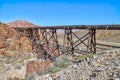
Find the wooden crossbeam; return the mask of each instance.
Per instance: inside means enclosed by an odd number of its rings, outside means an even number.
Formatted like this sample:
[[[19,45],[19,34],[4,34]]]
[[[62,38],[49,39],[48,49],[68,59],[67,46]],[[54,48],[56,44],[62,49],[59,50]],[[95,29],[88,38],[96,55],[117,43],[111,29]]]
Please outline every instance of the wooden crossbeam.
[[[65,29],[64,31],[63,46],[64,47],[63,51],[68,52],[68,54],[70,54],[74,56],[74,52],[76,48],[77,50],[81,51],[79,50],[83,51],[77,47],[82,44],[84,44],[85,47],[86,45],[86,47],[89,53],[90,52],[94,52],[95,54],[96,50],[95,45],[96,45],[95,34],[95,29],[89,29],[89,32],[80,37],[78,37],[73,31],[72,33],[72,29]],[[55,52],[55,49],[58,50],[58,53],[61,53],[59,52],[60,48],[59,43],[57,38],[58,36],[57,37],[57,32],[56,30],[58,29],[44,29],[46,28],[41,29],[37,28],[32,28],[32,29],[30,28],[25,29],[27,28],[23,29],[24,30],[20,29],[20,31],[21,33],[22,31],[25,37],[27,33],[27,37],[29,37],[31,39],[32,43],[32,47],[34,48],[31,48],[36,50],[35,52],[39,51],[39,50],[35,48],[40,48],[37,46],[39,46],[37,42],[39,42],[39,44],[40,44],[44,43],[48,45],[52,43],[53,44],[55,45],[53,46],[48,46],[48,52],[50,51],[50,47],[54,49]],[[90,38],[90,44],[85,43],[86,40],[89,40]],[[73,41],[73,37],[75,37],[78,39],[75,41]],[[52,50],[51,53],[53,53]]]

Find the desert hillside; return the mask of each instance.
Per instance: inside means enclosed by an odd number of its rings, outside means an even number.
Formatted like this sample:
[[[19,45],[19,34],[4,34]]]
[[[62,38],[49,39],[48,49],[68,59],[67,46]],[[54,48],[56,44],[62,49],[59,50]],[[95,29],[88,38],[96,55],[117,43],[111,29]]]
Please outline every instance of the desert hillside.
[[[34,27],[38,26],[30,22],[23,20],[17,20],[15,21],[6,23],[10,26],[15,27]]]
[[[98,41],[99,40],[109,42],[120,43],[120,31],[118,30],[98,30],[96,36]]]

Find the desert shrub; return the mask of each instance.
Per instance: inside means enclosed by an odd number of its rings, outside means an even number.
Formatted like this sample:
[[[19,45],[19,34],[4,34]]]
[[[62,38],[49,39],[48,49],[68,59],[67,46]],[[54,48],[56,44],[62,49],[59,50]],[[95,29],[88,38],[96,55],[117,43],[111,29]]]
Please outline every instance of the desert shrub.
[[[87,55],[81,55],[76,57],[76,59],[78,62],[83,60],[87,58],[91,58],[96,54],[92,53],[88,53]]]
[[[52,68],[50,72],[54,73],[60,71],[62,69],[59,67],[55,67],[53,68]]]
[[[16,64],[17,60],[12,58],[13,57],[9,56],[7,58],[6,64],[11,64],[12,65]]]
[[[69,65],[69,61],[68,58],[64,55],[59,56],[61,57],[56,58],[54,62],[52,63],[56,66],[54,67],[57,67],[63,68]]]
[[[45,69],[46,70],[42,72],[46,73],[54,73],[59,71],[64,68],[68,66],[69,64],[67,57],[65,55],[61,55],[61,56],[56,58],[55,61],[52,62],[50,66]]]
[[[21,69],[21,66],[20,65],[16,65],[15,69]]]
[[[87,56],[85,55],[81,55],[77,57],[76,58],[77,61],[81,61],[87,58]]]
[[[25,59],[26,60],[30,58],[27,56],[23,56],[25,57],[22,57],[18,63],[23,63]]]
[[[94,53],[89,53],[88,52],[87,57],[92,58],[94,55]]]
[[[58,65],[58,67],[62,68],[66,66],[67,64],[67,62],[63,61],[61,61]]]

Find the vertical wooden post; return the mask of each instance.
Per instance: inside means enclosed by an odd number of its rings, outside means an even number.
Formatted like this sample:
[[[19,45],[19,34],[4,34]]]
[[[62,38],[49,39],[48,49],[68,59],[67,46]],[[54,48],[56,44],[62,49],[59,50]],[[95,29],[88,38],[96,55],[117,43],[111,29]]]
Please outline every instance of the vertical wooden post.
[[[73,58],[74,56],[74,52],[73,41],[72,30],[70,28],[70,42],[72,54]]]
[[[96,53],[96,30],[94,29],[90,29],[90,40],[91,38],[90,43],[90,52],[95,53]]]
[[[65,29],[64,38],[63,42],[63,46],[66,47],[63,49],[66,49],[67,53],[68,54],[72,55],[74,58],[74,52],[73,41],[72,30],[68,28],[69,29]],[[67,50],[67,48],[68,48],[68,49]]]
[[[56,41],[56,44],[58,52],[58,54],[60,54],[58,41],[57,32],[55,28],[55,35],[56,39],[55,37]]]
[[[97,30],[93,29],[93,41],[94,39],[93,45],[94,49],[94,53],[96,53],[96,31]]]

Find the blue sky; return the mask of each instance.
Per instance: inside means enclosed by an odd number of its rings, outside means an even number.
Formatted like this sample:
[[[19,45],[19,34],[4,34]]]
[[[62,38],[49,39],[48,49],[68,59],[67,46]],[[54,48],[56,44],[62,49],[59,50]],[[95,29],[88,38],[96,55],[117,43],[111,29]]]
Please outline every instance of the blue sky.
[[[24,20],[32,22],[38,25],[43,25],[41,26],[50,25],[72,25],[89,24],[120,24],[120,0],[1,0],[0,5],[0,21],[3,22],[9,22],[17,20]]]

